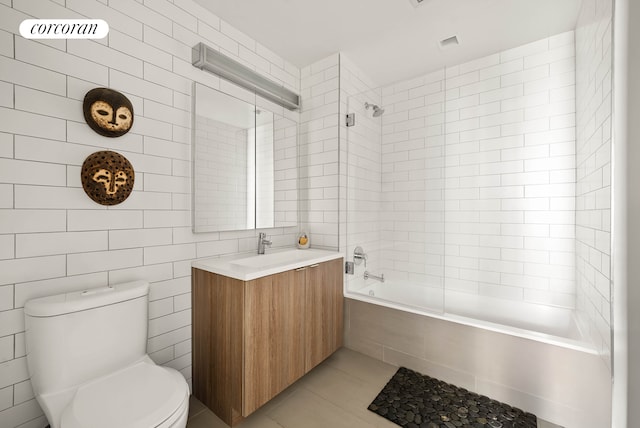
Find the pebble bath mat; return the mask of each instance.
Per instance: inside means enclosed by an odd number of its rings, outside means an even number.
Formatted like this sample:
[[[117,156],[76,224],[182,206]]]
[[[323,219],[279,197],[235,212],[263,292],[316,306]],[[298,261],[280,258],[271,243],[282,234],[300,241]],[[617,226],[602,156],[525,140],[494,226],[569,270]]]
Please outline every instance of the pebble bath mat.
[[[401,366],[387,384],[369,406],[369,410],[402,427],[416,428],[537,428],[537,416],[508,405],[405,368]]]

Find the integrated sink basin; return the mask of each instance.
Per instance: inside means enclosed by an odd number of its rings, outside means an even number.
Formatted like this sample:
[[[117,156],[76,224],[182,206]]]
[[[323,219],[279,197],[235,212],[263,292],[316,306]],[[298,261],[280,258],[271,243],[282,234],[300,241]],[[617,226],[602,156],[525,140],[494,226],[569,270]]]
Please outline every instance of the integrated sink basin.
[[[229,277],[246,281],[281,272],[343,257],[341,253],[323,250],[311,249],[284,249],[282,250],[273,250],[263,255],[257,255],[253,253],[248,253],[219,258],[213,258],[197,260],[192,263],[193,267]]]
[[[296,260],[301,256],[297,254],[298,250],[291,250],[289,251],[284,251],[279,253],[263,254],[242,259],[234,260],[231,264],[242,266],[253,267],[257,268],[267,266],[276,265],[288,262],[292,260]]]

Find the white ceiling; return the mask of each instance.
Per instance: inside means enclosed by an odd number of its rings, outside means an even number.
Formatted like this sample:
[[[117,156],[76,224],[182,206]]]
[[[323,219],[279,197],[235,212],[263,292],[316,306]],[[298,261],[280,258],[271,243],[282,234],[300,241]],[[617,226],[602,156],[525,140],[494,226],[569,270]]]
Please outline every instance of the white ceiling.
[[[379,85],[400,81],[448,65],[454,65],[563,32],[574,29],[581,0],[425,0],[416,8],[407,0],[195,0],[223,19],[298,67],[303,67],[336,52],[343,52]],[[439,46],[439,41],[454,35],[458,37],[461,45],[442,50]]]

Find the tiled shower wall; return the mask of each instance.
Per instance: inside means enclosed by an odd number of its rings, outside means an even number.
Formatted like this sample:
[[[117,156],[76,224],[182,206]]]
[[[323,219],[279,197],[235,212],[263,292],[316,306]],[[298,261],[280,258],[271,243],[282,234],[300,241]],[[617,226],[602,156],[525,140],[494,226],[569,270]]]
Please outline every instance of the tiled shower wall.
[[[576,51],[577,71],[576,75],[577,135],[576,251],[577,269],[577,308],[586,324],[587,331],[600,353],[609,361],[611,356],[611,327],[612,323],[611,304],[612,291],[611,284],[611,160],[612,143],[611,134],[612,98],[612,0],[583,0],[576,31]]]
[[[381,268],[390,281],[401,281],[428,287],[441,289],[444,283],[444,169],[445,143],[444,128],[445,114],[444,69],[387,87],[382,89],[382,101],[385,111],[382,121],[382,197],[381,218],[383,259]],[[428,304],[435,309],[442,310],[442,293],[439,299]]]
[[[427,286],[441,286],[438,275],[443,271],[445,290],[573,308],[575,300],[574,268],[575,142],[575,71],[574,32],[568,32],[384,88],[382,102],[387,111],[383,117],[383,190],[385,194],[385,241],[389,246],[390,273],[409,281],[421,280]],[[442,221],[446,233],[442,242]]]
[[[187,379],[191,379],[191,263],[192,259],[257,249],[257,231],[192,234],[191,226],[190,171],[191,141],[190,118],[192,81],[241,96],[233,86],[191,66],[191,47],[202,41],[289,88],[299,93],[300,71],[260,44],[189,0],[110,0],[109,5],[95,0],[68,0],[63,3],[45,0],[0,1],[0,215],[0,427],[44,427],[46,423],[31,389],[25,358],[23,305],[29,298],[138,279],[151,281],[148,350],[156,362],[179,369]],[[107,208],[91,201],[84,193],[80,181],[80,167],[88,154],[106,149],[118,151],[128,158],[136,171],[134,191],[123,204]],[[87,127],[82,114],[82,98],[89,89],[100,86],[110,87],[126,94],[133,104],[136,118],[131,132],[119,138],[104,138]],[[101,18],[110,24],[110,35],[102,40],[27,41],[17,34],[20,21],[29,18]],[[295,241],[296,228],[266,229],[276,246],[291,246]],[[279,111],[297,123],[298,113]]]

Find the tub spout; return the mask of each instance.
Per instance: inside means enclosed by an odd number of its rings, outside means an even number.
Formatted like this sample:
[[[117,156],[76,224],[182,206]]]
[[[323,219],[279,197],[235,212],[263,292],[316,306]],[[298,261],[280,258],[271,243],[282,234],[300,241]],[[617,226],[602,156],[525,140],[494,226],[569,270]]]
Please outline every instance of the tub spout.
[[[384,274],[379,275],[381,276],[374,275],[370,273],[367,271],[365,271],[364,274],[364,278],[365,280],[370,278],[373,279],[377,280],[383,283],[385,282]]]

